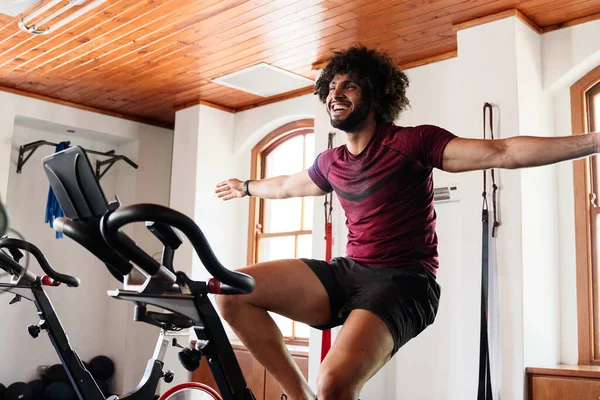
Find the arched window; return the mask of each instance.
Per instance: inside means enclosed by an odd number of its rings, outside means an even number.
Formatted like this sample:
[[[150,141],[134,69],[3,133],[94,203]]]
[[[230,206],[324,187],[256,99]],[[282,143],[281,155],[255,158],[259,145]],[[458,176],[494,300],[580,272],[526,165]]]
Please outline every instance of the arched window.
[[[313,198],[309,197],[278,200],[259,199],[252,197],[250,203],[248,246],[248,264],[274,260],[305,257],[309,259],[312,255]],[[307,119],[286,124],[267,135],[252,151],[251,168],[251,179],[262,179],[282,175],[290,175],[308,168],[314,162],[314,121]],[[306,343],[309,335],[309,327],[275,314],[272,314],[288,343]]]
[[[575,213],[577,274],[579,364],[600,364],[600,197],[600,160],[598,155],[574,162]],[[574,134],[588,133],[600,130],[600,67],[597,67],[571,87],[572,125]]]

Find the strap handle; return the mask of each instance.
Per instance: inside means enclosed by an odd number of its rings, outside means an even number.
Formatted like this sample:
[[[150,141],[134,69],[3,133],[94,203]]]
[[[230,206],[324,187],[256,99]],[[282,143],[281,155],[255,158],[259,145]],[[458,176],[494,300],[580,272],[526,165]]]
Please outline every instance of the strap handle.
[[[497,215],[497,193],[498,187],[495,180],[495,171],[493,168],[490,170],[492,183],[492,208],[493,218],[492,237],[496,237],[497,229],[500,225]],[[483,139],[486,139],[486,124],[488,112],[489,110],[489,126],[490,138],[494,141],[493,118],[493,108],[491,104],[486,102],[483,108]],[[482,210],[488,211],[487,188],[487,170],[483,170],[483,188],[482,195],[483,199]]]
[[[333,200],[333,192],[331,192],[325,196],[324,208],[325,222],[326,225],[332,223]],[[335,132],[330,132],[328,135],[328,144],[327,149],[333,149],[333,137],[335,136]],[[329,204],[329,208],[327,207]]]

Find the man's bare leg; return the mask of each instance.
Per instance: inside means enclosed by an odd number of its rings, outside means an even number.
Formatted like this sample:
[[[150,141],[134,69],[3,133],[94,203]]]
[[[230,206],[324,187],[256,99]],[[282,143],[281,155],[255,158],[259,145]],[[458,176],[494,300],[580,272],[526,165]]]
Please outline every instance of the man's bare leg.
[[[394,345],[393,339],[388,327],[377,315],[369,311],[357,309],[352,311],[344,324],[333,345],[320,367],[318,382],[318,400],[357,400],[361,390],[365,383],[390,360]]]
[[[269,371],[284,389],[290,400],[314,399],[314,394],[286,347],[281,332],[267,311],[272,311],[297,321],[301,321],[312,325],[324,325],[330,320],[329,298],[323,285],[311,269],[302,260],[282,260],[257,264],[238,270],[252,276],[256,283],[254,291],[250,295],[218,296],[217,301],[221,314],[254,357]]]

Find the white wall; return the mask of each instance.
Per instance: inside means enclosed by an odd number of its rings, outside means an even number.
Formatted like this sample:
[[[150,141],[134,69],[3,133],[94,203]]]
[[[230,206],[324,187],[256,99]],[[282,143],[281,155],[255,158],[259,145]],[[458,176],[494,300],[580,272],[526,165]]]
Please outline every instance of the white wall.
[[[482,109],[485,102],[493,103],[496,116],[496,137],[518,136],[517,88],[515,58],[515,19],[506,19],[458,32],[459,57],[443,66],[431,67],[428,74],[426,67],[408,71],[413,85],[408,95],[422,99],[423,107],[419,108],[413,104],[413,110],[419,118],[414,119],[409,111],[401,123],[422,123],[434,117],[441,108],[450,113],[448,122],[433,121],[462,137],[482,138]],[[436,338],[454,349],[460,354],[437,379],[444,381],[452,370],[459,369],[460,374],[447,391],[436,388],[436,384],[427,385],[416,398],[431,398],[458,399],[475,397],[477,385],[479,342],[479,310],[481,267],[481,200],[482,175],[480,171],[456,175],[436,174],[437,184],[458,183],[461,191],[460,212],[463,221],[460,235],[449,237],[440,236],[440,248],[458,246],[462,253],[462,266],[451,264],[440,258],[440,283],[442,287],[442,303],[453,297],[455,308],[445,310],[455,318],[460,315],[461,330],[456,341],[446,341],[445,330],[453,326],[442,326],[443,318],[428,329],[437,333]],[[502,377],[500,398],[519,398],[523,390],[521,333],[522,327],[521,261],[520,230],[519,172],[503,171],[498,174],[500,215],[502,223],[496,243],[497,255],[501,359],[495,362],[494,376]],[[434,83],[449,77],[458,84],[447,91],[419,90],[417,86],[438,75]],[[402,379],[397,395],[403,394],[423,381]],[[445,280],[442,271],[447,269],[459,276],[460,282]],[[442,105],[435,107],[435,97],[441,97]],[[432,101],[434,107],[426,107]],[[398,368],[409,364],[408,360]],[[441,305],[441,318],[444,310]],[[433,366],[437,361],[431,360]]]
[[[560,285],[559,289],[560,325],[560,362],[567,364],[578,364],[578,337],[576,263],[575,236],[573,167],[571,163],[563,163],[556,166],[557,176],[557,207],[559,211],[558,218],[559,246],[559,279]],[[569,89],[565,88],[558,91],[553,99],[553,106],[556,135],[563,135],[571,133],[571,110]]]
[[[238,240],[240,227],[239,216],[242,205],[234,202],[226,203],[219,200],[215,194],[216,183],[234,176],[235,162],[233,155],[233,132],[234,118],[233,114],[202,105],[198,105],[177,112],[174,136],[173,161],[170,194],[170,203],[171,207],[187,215],[195,221],[204,234],[219,261],[226,267],[234,270],[244,265],[245,254],[240,253]],[[211,277],[195,253],[189,241],[185,241],[183,246],[177,251],[174,263],[176,269],[185,272],[195,280],[204,280]],[[161,385],[161,391],[178,383],[182,383],[189,379],[189,375],[180,365],[175,365],[176,379],[169,385]],[[167,358],[177,360],[176,351],[172,350]]]
[[[551,247],[553,251],[540,253],[538,249],[545,247],[545,243],[556,242],[556,217],[554,195],[554,167],[542,167],[521,170],[521,195],[522,217],[523,285],[524,365],[536,365],[536,355],[545,354],[549,364],[556,364],[557,354],[557,294],[556,282],[557,256],[556,245]],[[517,67],[519,122],[519,130],[522,135],[547,136],[552,134],[548,129],[544,129],[542,112],[544,104],[542,88],[540,36],[520,23],[517,27]],[[550,317],[555,316],[554,321],[545,321],[543,317]],[[544,202],[539,202],[539,197],[549,199]],[[543,322],[550,322],[549,326]]]
[[[564,29],[553,31],[542,35],[543,77],[543,85],[545,90],[552,91],[568,87],[592,69],[600,64],[600,50],[597,40],[592,40],[597,37],[600,30],[600,20],[594,21]]]
[[[189,216],[193,216],[195,212],[196,182],[196,164],[198,163],[199,105],[176,112],[175,131],[174,130],[170,194],[170,207]],[[192,270],[193,249],[187,240],[178,251],[174,262],[178,269],[190,274]]]
[[[111,144],[17,126],[15,126],[11,159],[8,195],[6,205],[10,212],[10,226],[22,234],[26,240],[39,247],[57,271],[80,277],[82,284],[78,289],[62,287],[46,289],[47,293],[54,305],[74,348],[79,350],[80,357],[86,362],[96,355],[105,354],[106,346],[105,336],[100,333],[106,329],[108,321],[107,304],[109,300],[106,295],[109,278],[102,263],[88,256],[87,250],[68,239],[56,240],[54,232],[44,221],[48,187],[47,179],[41,166],[41,158],[54,152],[52,147],[41,148],[32,155],[20,174],[16,173],[18,150],[20,145],[43,139],[54,142],[66,140],[100,151],[111,150]],[[4,368],[0,368],[0,381],[8,384],[17,381],[27,381],[37,378],[37,366],[61,363],[45,333],[35,340],[27,334],[26,325],[39,323],[39,319],[33,304],[25,301],[9,307],[8,302],[12,296],[4,294],[0,303],[0,311],[3,321],[11,321],[0,333],[1,340],[0,359],[15,360],[11,363],[3,363]],[[115,175],[109,173],[102,182],[104,190],[115,193]],[[29,269],[37,275],[43,274],[37,262],[31,258]],[[84,325],[80,324],[82,319],[89,321]],[[96,157],[89,157],[94,164]],[[120,364],[123,359],[116,359]]]
[[[235,114],[234,129],[234,141],[233,145],[234,153],[238,158],[243,154],[249,154],[254,146],[265,136],[277,128],[293,121],[308,118],[314,118],[313,114],[314,96],[310,95],[303,96],[267,105],[238,113]]]
[[[238,239],[240,227],[238,214],[242,206],[234,202],[224,203],[215,196],[216,183],[234,177],[235,163],[233,156],[233,130],[234,118],[233,114],[203,105],[199,105],[177,112],[174,141],[173,165],[170,194],[172,207],[193,218],[203,232],[221,263],[231,269],[236,269],[243,265],[245,256],[231,249],[239,247]],[[193,274],[194,279],[205,279],[208,274],[191,246],[187,244],[179,250],[175,261],[178,269]]]
[[[229,205],[218,199],[215,193],[216,184],[221,181],[234,176],[235,163],[230,162],[233,144],[234,115],[224,111],[201,105],[200,110],[200,126],[198,142],[198,163],[196,167],[196,198],[194,219],[204,233],[219,261],[225,266],[231,269],[236,269],[244,265],[245,255],[240,252],[234,251],[234,238],[239,229],[248,225],[239,220],[238,209],[231,210]],[[197,279],[205,278],[209,274],[196,256],[193,265],[193,276]]]
[[[134,171],[118,163],[103,179],[103,184],[113,178],[112,191],[107,190],[107,197],[118,191],[124,203],[139,202],[151,202],[168,205],[172,149],[173,131],[46,102],[0,91],[0,101],[3,106],[0,111],[0,195],[6,200],[11,166],[11,156],[14,163],[14,153],[13,133],[16,125],[24,125],[37,130],[43,127],[50,133],[64,132],[68,129],[74,129],[87,140],[103,143],[111,143],[117,152],[128,156],[138,163],[139,169]],[[142,375],[147,359],[151,357],[155,341],[155,330],[142,324],[132,323],[132,304],[108,299],[101,303],[99,298],[95,305],[101,310],[88,309],[85,317],[79,313],[79,324],[97,313],[103,318],[104,308],[109,308],[104,321],[107,330],[97,330],[95,335],[88,335],[76,350],[82,354],[93,351],[104,342],[103,352],[117,360],[113,391],[121,392],[133,388]],[[140,246],[151,252],[160,250],[158,244],[142,227],[136,226],[131,230],[132,236]],[[96,262],[94,257],[81,252],[81,257],[69,258],[70,263],[87,266]],[[98,290],[118,287],[117,283],[102,269],[104,274]],[[25,170],[40,167],[34,156],[26,165]],[[45,231],[50,237],[53,233],[46,227],[34,229],[33,236]],[[57,306],[59,315],[78,312],[71,307],[67,310]],[[0,377],[10,365],[4,363],[0,367]],[[46,188],[48,184],[45,178],[36,184]],[[32,223],[42,221],[43,215],[39,214],[39,218],[31,217]],[[76,288],[62,293],[75,293]],[[38,342],[43,343],[44,338],[39,338]],[[95,280],[85,279],[90,283]],[[56,293],[62,292],[60,287]],[[24,174],[19,178],[28,176]]]
[[[51,123],[93,131],[104,132],[110,135],[127,139],[139,139],[143,137],[140,143],[152,143],[170,160],[172,136],[172,130],[165,129],[73,108],[0,91],[0,102],[3,106],[0,110],[0,160],[4,160],[0,170],[0,195],[5,199],[8,181],[8,166],[11,148],[11,140],[15,116],[21,116],[46,121]],[[160,157],[159,161],[161,167],[165,166]]]
[[[547,166],[521,170],[522,235],[523,267],[523,287],[524,365],[555,366],[559,357],[558,247],[556,195],[556,166]],[[549,111],[550,105],[543,92],[542,81],[541,37],[522,23],[516,26],[519,121],[520,135],[553,136]]]

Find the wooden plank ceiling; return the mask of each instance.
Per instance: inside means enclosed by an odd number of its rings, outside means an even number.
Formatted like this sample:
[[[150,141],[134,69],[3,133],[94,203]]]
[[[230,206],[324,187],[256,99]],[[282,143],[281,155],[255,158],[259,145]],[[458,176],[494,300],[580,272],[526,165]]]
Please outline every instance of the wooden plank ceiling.
[[[542,29],[551,30],[570,22],[600,18],[600,0],[250,0],[109,0],[50,35],[37,36],[22,32],[17,25],[19,19],[0,14],[0,87],[48,97],[160,125],[173,126],[176,108],[202,101],[234,110],[245,109],[265,102],[264,98],[212,83],[211,79],[261,62],[265,62],[312,79],[314,66],[326,60],[333,52],[357,42],[386,49],[405,66],[454,55],[457,49],[454,25],[507,10],[518,9]],[[45,0],[23,14],[28,14],[50,1]]]

